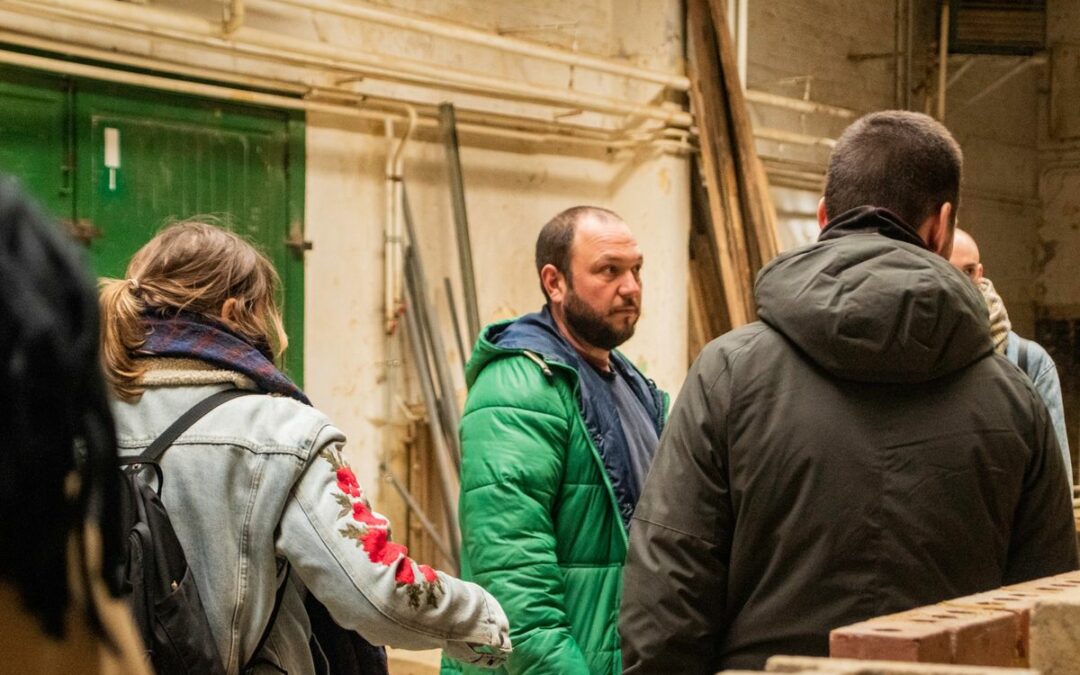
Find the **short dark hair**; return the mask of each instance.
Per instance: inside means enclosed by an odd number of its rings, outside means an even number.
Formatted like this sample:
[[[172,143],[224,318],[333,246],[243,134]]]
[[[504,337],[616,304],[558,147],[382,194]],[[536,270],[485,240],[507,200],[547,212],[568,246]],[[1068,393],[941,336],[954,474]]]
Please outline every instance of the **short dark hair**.
[[[568,284],[572,286],[570,267],[572,256],[572,246],[578,222],[586,216],[590,216],[619,221],[623,220],[615,213],[605,208],[593,206],[575,206],[562,211],[545,224],[536,240],[535,261],[538,277],[544,266],[551,264],[565,276]],[[541,280],[541,288],[546,300],[549,298]]]
[[[825,207],[830,219],[856,207],[869,205],[888,209],[913,228],[918,228],[926,218],[936,213],[946,201],[952,203],[954,215],[959,204],[959,194],[963,159],[961,149],[949,131],[941,124],[927,115],[906,111],[882,111],[863,116],[848,127],[839,139],[830,159],[825,186]]]

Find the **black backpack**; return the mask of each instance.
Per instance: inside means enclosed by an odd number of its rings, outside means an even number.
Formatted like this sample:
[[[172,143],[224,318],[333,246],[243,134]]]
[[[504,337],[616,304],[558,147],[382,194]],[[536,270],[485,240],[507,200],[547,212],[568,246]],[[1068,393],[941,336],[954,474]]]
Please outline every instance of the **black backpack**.
[[[139,456],[120,459],[123,531],[127,532],[124,589],[145,646],[147,656],[158,675],[225,675],[225,670],[196,585],[183,550],[160,498],[164,478],[159,462],[164,452],[184,431],[210,411],[229,400],[256,392],[232,389],[216,393],[198,403],[179,418]],[[281,582],[269,622],[253,654],[252,662],[260,652],[277,616],[285,586]],[[148,479],[147,469],[152,469],[157,479],[157,490]],[[241,672],[250,669],[250,661]]]

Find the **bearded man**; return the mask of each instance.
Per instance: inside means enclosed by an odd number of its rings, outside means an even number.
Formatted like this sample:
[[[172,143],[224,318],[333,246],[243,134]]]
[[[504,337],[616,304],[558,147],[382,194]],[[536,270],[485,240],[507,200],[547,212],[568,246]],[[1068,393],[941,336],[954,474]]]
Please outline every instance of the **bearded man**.
[[[518,674],[622,673],[617,619],[628,527],[661,432],[667,405],[667,397],[615,348],[631,337],[640,314],[642,253],[629,227],[617,214],[603,208],[584,206],[563,211],[543,227],[536,244],[536,267],[547,304],[541,311],[485,328],[466,370],[469,393],[461,426],[462,455],[460,512],[462,536],[462,576],[482,585],[499,600],[509,617],[514,650],[502,672]]]

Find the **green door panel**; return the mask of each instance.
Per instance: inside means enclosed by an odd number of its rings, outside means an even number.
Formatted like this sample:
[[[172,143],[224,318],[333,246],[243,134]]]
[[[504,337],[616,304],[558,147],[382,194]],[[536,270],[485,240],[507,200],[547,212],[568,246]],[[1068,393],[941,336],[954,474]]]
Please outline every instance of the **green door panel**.
[[[71,149],[69,85],[63,78],[43,76],[7,69],[0,69],[0,173],[16,175],[35,197],[58,218],[69,221],[73,216],[73,202],[71,168]]]
[[[92,84],[80,85],[75,98],[76,139],[78,163],[76,213],[89,221],[100,235],[89,247],[96,273],[103,276],[121,277],[133,253],[167,223],[195,216],[209,216],[255,243],[269,256],[283,279],[286,330],[292,339],[285,366],[297,381],[302,373],[303,270],[301,262],[286,247],[294,194],[289,182],[304,179],[289,170],[291,157],[290,118],[286,113],[236,107],[200,99],[161,95],[120,87]]]
[[[168,222],[206,214],[255,243],[269,256],[282,279],[284,319],[291,343],[283,366],[302,386],[304,262],[285,245],[290,234],[302,237],[304,206],[304,119],[302,113],[279,111],[0,67],[0,173],[14,174],[58,218],[80,224],[82,233],[91,235],[88,250],[96,275],[122,277],[130,257]],[[106,158],[106,130],[115,139],[113,156]]]

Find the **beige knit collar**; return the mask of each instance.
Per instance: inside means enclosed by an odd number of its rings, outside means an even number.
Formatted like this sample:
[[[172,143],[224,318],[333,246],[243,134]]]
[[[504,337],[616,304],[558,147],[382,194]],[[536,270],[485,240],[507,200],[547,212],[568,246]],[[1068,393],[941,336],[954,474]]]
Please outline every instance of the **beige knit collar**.
[[[146,371],[135,383],[141,386],[193,386],[230,383],[241,389],[259,390],[252,379],[238,372],[219,368],[198,359],[153,357],[139,359],[139,364],[146,367]]]

